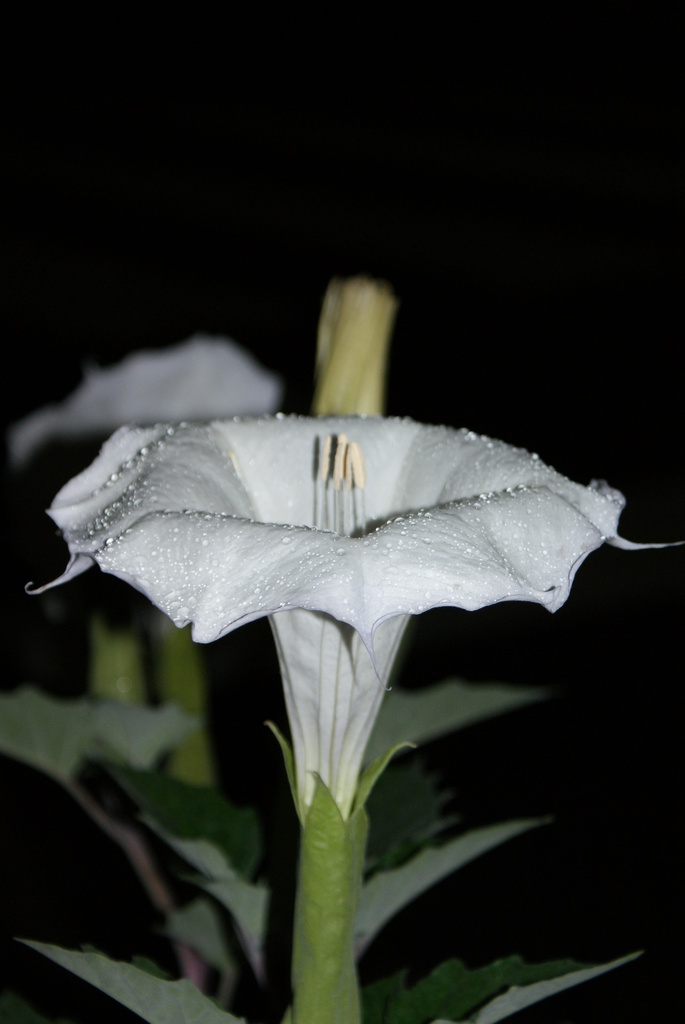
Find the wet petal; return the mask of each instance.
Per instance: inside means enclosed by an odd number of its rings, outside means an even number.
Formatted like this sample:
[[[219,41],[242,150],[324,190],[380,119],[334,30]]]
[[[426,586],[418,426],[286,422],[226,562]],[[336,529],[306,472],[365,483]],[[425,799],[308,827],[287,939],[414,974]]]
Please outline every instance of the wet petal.
[[[369,647],[375,628],[390,617],[448,604],[471,610],[504,600],[532,600],[554,610],[566,599],[575,571],[585,556],[615,534],[624,499],[605,485],[584,487],[567,480],[529,453],[464,431],[422,426],[409,420],[337,418],[321,420],[291,417],[119,430],[91,466],[61,490],[49,512],[65,536],[73,558],[87,554],[104,569],[132,582],[180,625],[192,620],[196,639],[207,642],[248,620],[292,607],[324,612],[356,628]],[[369,534],[351,537],[313,528],[317,497],[317,447],[326,433],[339,434],[345,430],[361,442],[369,471],[365,497]]]
[[[295,755],[300,814],[311,798],[316,774],[329,786],[344,816],[350,812],[364,751],[407,617],[441,605],[471,610],[506,600],[536,601],[553,612],[566,600],[576,571],[586,555],[606,541],[615,541],[624,497],[604,484],[577,485],[546,465],[534,454],[464,430],[424,426],[410,420],[354,417],[309,418],[279,417],[121,429],[108,441],[94,464],[60,490],[50,511],[69,545],[71,560],[60,584],[93,562],[142,591],[179,626],[192,622],[194,639],[206,643],[257,617],[270,616],[279,654]],[[338,487],[320,468],[329,435],[338,454],[358,449],[367,469]]]

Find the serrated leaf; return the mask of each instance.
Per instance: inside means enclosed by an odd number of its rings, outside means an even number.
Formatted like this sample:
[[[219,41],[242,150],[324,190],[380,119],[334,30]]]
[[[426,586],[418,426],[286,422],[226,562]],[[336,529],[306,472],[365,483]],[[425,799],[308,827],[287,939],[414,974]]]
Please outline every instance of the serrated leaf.
[[[203,889],[225,907],[233,916],[240,942],[257,978],[262,984],[265,980],[264,954],[266,939],[270,891],[264,883],[249,883],[236,874],[221,878],[209,879],[201,884]]]
[[[458,820],[457,815],[443,815],[444,805],[453,797],[453,791],[439,788],[439,774],[428,771],[419,756],[390,764],[376,784],[367,803],[370,825],[366,854],[366,868],[372,870],[394,867],[422,845]]]
[[[173,980],[172,976],[167,971],[160,967],[149,958],[145,956],[137,955],[132,956],[132,965],[153,976],[162,980]],[[96,953],[100,952],[94,947],[89,945],[85,945],[81,947],[83,952],[91,952]]]
[[[164,927],[160,930],[167,938],[190,947],[207,963],[223,974],[236,967],[226,939],[222,920],[217,907],[211,900],[200,897],[166,915]]]
[[[200,992],[194,984],[187,979],[170,981],[161,979],[131,964],[111,960],[103,954],[95,952],[78,952],[51,945],[24,940],[26,944],[89,983],[138,1015],[149,1024],[241,1024],[241,1020],[222,1010]]]
[[[152,819],[145,816],[143,820],[152,829],[184,860],[200,872],[200,877],[194,877],[190,879],[227,909],[232,917],[239,940],[257,978],[261,982],[265,980],[264,958],[270,891],[264,883],[250,883],[234,870],[221,848],[205,839],[181,839],[170,834]]]
[[[134,770],[130,768],[118,767],[112,769],[112,774],[145,813],[156,821],[165,832],[178,838],[190,840],[205,839],[222,851],[231,868],[247,876],[252,874],[261,856],[260,828],[256,812],[250,808],[241,808],[231,803],[214,788],[190,784],[161,773]]]
[[[522,986],[513,986],[485,1006],[471,1018],[473,1024],[495,1024],[524,1008],[574,986],[585,982],[636,959],[642,953],[636,952],[608,963],[574,970],[561,976]],[[450,1024],[445,1021],[437,1021],[433,1024]]]
[[[56,698],[26,683],[10,693],[0,695],[0,752],[42,771],[60,781],[74,777],[88,758],[121,760],[137,767],[150,767],[165,753],[196,727],[197,721],[172,704],[154,708],[125,705],[115,701],[102,701],[89,698]]]
[[[438,738],[480,721],[550,697],[552,693],[550,689],[527,687],[495,682],[470,683],[457,679],[449,679],[424,689],[411,690],[394,687],[385,696],[366,750],[365,761],[369,763],[389,748],[406,741],[421,744]]]
[[[6,990],[0,994],[0,1024],[73,1024],[73,1022],[63,1017],[56,1019],[44,1017],[36,1011],[16,993]]]
[[[378,933],[397,912],[430,887],[459,868],[511,838],[544,823],[546,819],[522,819],[472,830],[438,847],[427,847],[399,867],[374,874],[363,886],[355,924],[356,953],[360,957]]]
[[[607,964],[588,966],[567,959],[540,964],[527,964],[519,956],[512,956],[472,970],[457,960],[446,961],[410,989],[405,986],[406,973],[396,975],[364,990],[362,994],[365,1024],[422,1024],[429,1019],[435,1024],[494,1024],[524,1007],[627,962],[640,954],[632,954]]]

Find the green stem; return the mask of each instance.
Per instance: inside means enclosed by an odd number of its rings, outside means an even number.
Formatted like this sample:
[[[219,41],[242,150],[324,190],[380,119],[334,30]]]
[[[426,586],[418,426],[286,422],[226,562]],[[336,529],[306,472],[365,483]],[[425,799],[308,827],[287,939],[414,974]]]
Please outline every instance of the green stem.
[[[367,820],[363,806],[344,821],[330,791],[319,779],[302,831],[298,885],[295,912],[292,971],[293,997],[292,1024],[359,1024],[361,1018],[358,980],[354,955],[354,922],[360,894]]]

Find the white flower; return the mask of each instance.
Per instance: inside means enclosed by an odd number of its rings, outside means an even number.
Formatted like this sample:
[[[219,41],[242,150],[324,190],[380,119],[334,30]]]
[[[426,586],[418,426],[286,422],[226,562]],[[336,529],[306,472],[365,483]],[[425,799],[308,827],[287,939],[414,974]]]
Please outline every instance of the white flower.
[[[130,354],[118,363],[108,367],[86,366],[82,383],[62,402],[38,409],[11,426],[7,435],[9,460],[15,468],[23,467],[45,443],[56,440],[72,440],[90,435],[105,437],[124,423],[154,423],[163,420],[208,419],[230,415],[256,415],[277,411],[283,394],[283,383],[278,376],[260,365],[251,354],[228,338],[196,334],[184,342],[162,349],[141,350]]]
[[[357,418],[280,417],[120,429],[107,443],[94,463],[60,490],[49,512],[70,547],[71,561],[54,586],[96,564],[140,589],[179,626],[192,623],[194,640],[207,643],[260,616],[271,616],[282,671],[294,749],[301,814],[311,798],[316,772],[329,787],[345,816],[349,813],[364,752],[407,616],[441,605],[471,610],[506,600],[536,601],[553,612],[566,601],[576,569],[588,554],[606,541],[628,547],[616,534],[624,497],[604,484],[577,485],[544,464],[535,454],[462,430],[422,425],[407,419]]]

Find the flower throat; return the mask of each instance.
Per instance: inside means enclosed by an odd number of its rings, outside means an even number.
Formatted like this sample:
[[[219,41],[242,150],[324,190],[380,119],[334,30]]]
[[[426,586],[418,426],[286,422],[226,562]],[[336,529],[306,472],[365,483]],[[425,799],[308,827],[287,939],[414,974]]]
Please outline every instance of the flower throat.
[[[333,531],[342,535],[358,536],[366,532],[366,519],[364,501],[364,490],[366,482],[365,462],[360,445],[355,441],[350,442],[346,434],[342,433],[336,436],[328,434],[320,447],[321,454],[317,476],[315,496],[316,504],[314,522],[316,529]]]

